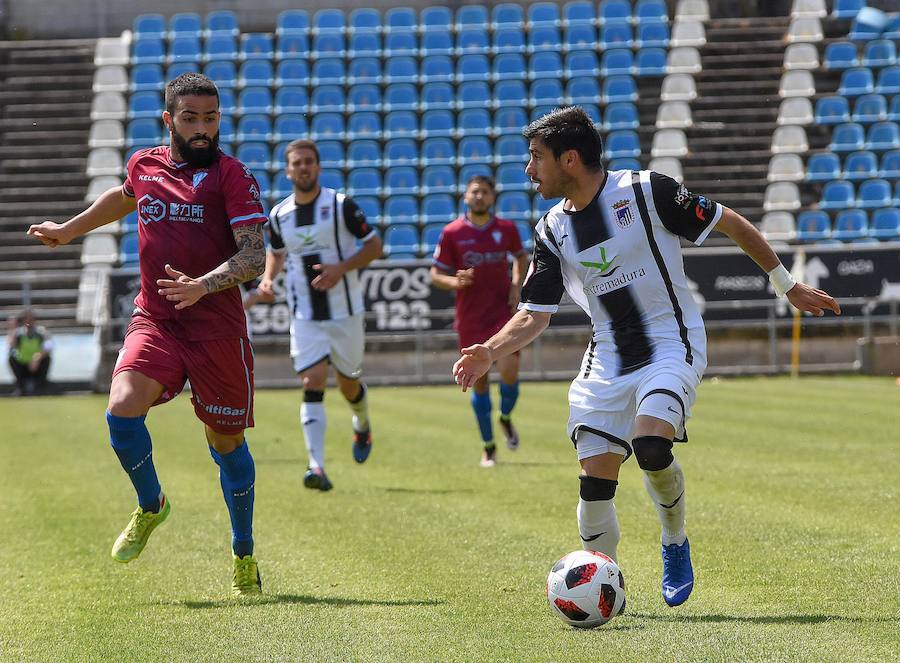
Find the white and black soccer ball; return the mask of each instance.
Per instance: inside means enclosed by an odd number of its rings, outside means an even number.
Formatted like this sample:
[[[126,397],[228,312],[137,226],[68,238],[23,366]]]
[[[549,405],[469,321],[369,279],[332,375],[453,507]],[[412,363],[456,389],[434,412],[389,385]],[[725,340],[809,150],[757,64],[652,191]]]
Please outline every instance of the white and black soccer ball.
[[[554,613],[567,624],[577,628],[593,628],[605,624],[624,611],[626,602],[623,574],[616,563],[605,554],[586,550],[579,550],[567,554],[556,562],[551,569],[547,581],[547,598]]]

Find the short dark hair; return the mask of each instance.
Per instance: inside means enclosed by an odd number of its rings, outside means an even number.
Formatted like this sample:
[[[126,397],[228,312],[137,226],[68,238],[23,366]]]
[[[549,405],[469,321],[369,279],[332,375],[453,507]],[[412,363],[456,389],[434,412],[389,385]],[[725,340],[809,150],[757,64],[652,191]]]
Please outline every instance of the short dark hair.
[[[186,72],[172,80],[165,87],[165,108],[170,114],[174,113],[178,98],[191,95],[202,96],[215,96],[218,102],[219,93],[215,83],[205,75],[195,72]]]
[[[285,149],[285,159],[287,160],[291,152],[298,151],[302,149],[310,149],[315,155],[317,164],[320,162],[320,155],[316,144],[314,141],[307,139],[297,139],[288,144]]]
[[[482,184],[489,187],[494,193],[496,190],[495,182],[493,178],[487,175],[478,174],[470,177],[466,185],[466,190],[474,183]]]
[[[603,145],[601,135],[591,119],[580,106],[569,106],[557,108],[534,121],[522,133],[528,141],[538,138],[549,147],[557,160],[565,151],[576,150],[586,168],[596,171],[602,168]]]

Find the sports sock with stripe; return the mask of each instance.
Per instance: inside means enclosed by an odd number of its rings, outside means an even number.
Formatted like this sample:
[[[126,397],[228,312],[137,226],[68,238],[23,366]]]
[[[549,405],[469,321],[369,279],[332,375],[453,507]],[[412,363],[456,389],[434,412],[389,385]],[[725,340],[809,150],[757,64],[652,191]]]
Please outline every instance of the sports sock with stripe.
[[[110,442],[123,468],[128,475],[136,491],[139,505],[143,511],[157,512],[160,510],[162,493],[153,462],[151,438],[145,424],[145,416],[133,417],[121,417],[113,415],[108,410],[106,416],[110,433]]]
[[[676,544],[681,545],[685,539],[685,497],[684,476],[681,468],[677,460],[673,460],[670,465],[659,471],[644,471],[644,484],[656,507],[662,527],[662,545]]]
[[[300,421],[309,458],[309,466],[313,469],[324,468],[324,450],[326,426],[326,414],[323,400],[325,392],[317,391],[304,391],[304,400],[300,408]]]
[[[209,447],[211,455],[220,469],[220,481],[226,505],[228,509],[232,528],[232,546],[234,554],[240,557],[253,554],[253,543],[252,532],[255,489],[255,464],[245,440],[242,445],[228,453],[222,455],[211,446]]]
[[[617,547],[620,537],[620,530],[613,497],[618,482],[589,476],[581,476],[580,496],[577,509],[579,533],[584,549],[600,552],[615,560],[617,559]]]

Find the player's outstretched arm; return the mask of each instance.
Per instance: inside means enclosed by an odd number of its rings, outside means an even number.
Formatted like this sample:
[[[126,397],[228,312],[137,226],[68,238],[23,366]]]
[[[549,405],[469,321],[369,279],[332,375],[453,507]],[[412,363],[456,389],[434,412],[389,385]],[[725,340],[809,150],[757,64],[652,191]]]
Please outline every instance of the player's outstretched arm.
[[[453,375],[456,382],[465,391],[487,372],[496,360],[513,353],[528,345],[544,331],[548,325],[551,317],[550,313],[531,311],[522,309],[511,318],[502,329],[484,343],[463,348],[460,357],[453,366]]]
[[[321,291],[325,291],[335,286],[347,272],[364,267],[381,256],[383,252],[382,239],[377,235],[373,235],[363,243],[361,248],[355,253],[340,263],[326,264],[314,264],[312,268],[320,273],[311,282],[312,287]]]
[[[776,254],[758,229],[746,219],[729,208],[723,206],[723,213],[715,228],[729,237],[767,273],[778,295],[784,294],[792,305],[802,311],[822,316],[826,308],[839,316],[841,312],[838,303],[826,292],[795,281],[781,264]]]
[[[32,225],[28,229],[27,234],[35,237],[47,246],[54,248],[60,245],[64,245],[94,229],[113,222],[125,216],[136,209],[136,202],[134,198],[125,194],[121,186],[111,188],[99,196],[95,202],[85,211],[62,224],[49,221]]]

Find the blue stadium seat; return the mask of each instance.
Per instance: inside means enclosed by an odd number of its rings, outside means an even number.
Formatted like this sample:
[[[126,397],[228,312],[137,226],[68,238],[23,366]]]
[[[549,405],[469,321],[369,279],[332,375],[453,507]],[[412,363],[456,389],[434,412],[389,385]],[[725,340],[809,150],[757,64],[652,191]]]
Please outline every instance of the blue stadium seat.
[[[886,39],[877,39],[866,43],[863,58],[862,65],[866,67],[877,68],[889,66],[897,64],[897,57],[896,46],[893,40]]]
[[[861,181],[878,177],[877,159],[874,153],[869,151],[859,151],[848,154],[844,162],[843,171],[841,177],[849,181]]]
[[[422,252],[427,255],[433,254],[436,247],[445,224],[441,223],[433,223],[429,224],[426,224],[422,230]]]
[[[533,107],[531,114],[531,121],[536,120],[553,111],[556,107],[556,105],[547,104],[549,105],[542,105]]]
[[[638,92],[636,84],[633,78],[629,76],[612,76],[604,79],[603,83],[601,96],[605,104],[609,104],[619,102],[636,102],[638,98]]]
[[[488,59],[485,55],[475,54],[464,55],[458,59],[456,73],[456,83],[460,84],[466,81],[487,81],[491,79],[490,66]]]
[[[603,49],[620,48],[632,48],[635,44],[632,29],[629,24],[617,23],[603,25],[600,31],[600,37],[598,42],[598,46]],[[642,42],[642,45],[647,46],[651,45]]]
[[[863,124],[869,124],[887,120],[888,116],[888,109],[887,102],[884,96],[879,94],[859,96],[856,100],[851,120]]]
[[[312,122],[310,129],[310,137],[314,140],[343,140],[345,131],[344,120],[342,113],[330,112],[323,112],[313,115]],[[359,114],[352,117],[359,117]]]
[[[424,85],[422,89],[421,98],[421,106],[422,110],[451,110],[455,108],[455,96],[453,88],[449,83],[441,82],[432,82]]]
[[[833,70],[843,70],[858,67],[860,62],[856,45],[848,41],[832,42],[826,46],[823,59],[823,68]]]
[[[349,58],[366,57],[381,57],[382,53],[381,37],[378,33],[372,32],[357,32],[350,35],[349,47],[347,54]]]
[[[489,25],[490,20],[487,9],[482,5],[466,5],[458,8],[455,17],[455,25],[454,27],[457,32],[471,28],[477,28],[486,29]]]
[[[418,171],[415,167],[405,166],[387,168],[384,195],[388,196],[401,195],[418,195],[419,191],[419,184]]]
[[[312,30],[313,33],[332,33],[343,34],[347,29],[344,12],[337,9],[322,9],[315,12],[313,17]]]
[[[444,165],[440,166],[427,166],[423,171],[421,192],[426,195],[445,193],[456,194],[456,177],[454,169],[449,166]]]
[[[844,96],[827,96],[817,100],[815,108],[815,123],[822,125],[835,125],[850,122],[850,117],[849,102]]]
[[[528,144],[521,135],[509,135],[502,136],[497,140],[495,152],[494,156],[494,160],[498,165],[504,163],[526,163],[529,159]]]
[[[126,234],[137,231],[139,222],[138,219],[137,211],[135,210],[121,219],[121,229],[124,235]]]
[[[636,23],[640,24],[653,23],[668,23],[668,12],[666,4],[663,0],[638,0],[634,9],[634,16]]]
[[[382,130],[381,118],[380,114],[372,112],[361,112],[350,115],[347,130],[347,138],[351,140],[364,139],[380,139]]]
[[[407,138],[391,139],[387,143],[384,150],[384,165],[389,167],[398,166],[414,166],[418,164],[419,158],[419,153],[414,139]]]
[[[275,75],[275,87],[290,86],[307,86],[310,78],[310,74],[307,62],[303,60],[285,60],[278,64]]]
[[[898,124],[890,121],[874,123],[869,127],[865,144],[865,149],[881,152],[900,148],[900,130],[898,130]]]
[[[599,74],[604,77],[614,75],[631,75],[635,67],[634,58],[630,49],[624,49],[616,48],[604,52],[600,63]],[[581,75],[595,75],[593,74],[578,74]]]
[[[394,259],[402,259],[415,258],[420,250],[418,231],[415,225],[401,224],[387,226],[384,235],[384,250],[387,255]]]
[[[150,64],[162,64],[167,60],[166,52],[163,40],[159,39],[144,39],[133,42],[131,56],[131,63],[135,65]]]
[[[533,248],[534,229],[531,224],[530,220],[516,221],[515,224],[524,250],[530,252]]]
[[[241,41],[240,55],[244,60],[257,59],[272,59],[274,56],[274,48],[272,36],[267,33],[249,33],[241,35]]]
[[[638,158],[641,154],[639,137],[635,131],[627,130],[611,131],[605,142],[605,154],[607,159],[614,159],[626,157]],[[608,111],[607,118],[608,120],[610,115]]]
[[[384,139],[403,138],[417,138],[419,134],[418,119],[416,113],[411,111],[392,111],[385,116],[384,123]]]
[[[305,113],[309,111],[310,105],[310,101],[305,87],[293,86],[279,87],[274,102],[274,113],[278,115],[294,113]]]
[[[387,87],[383,108],[387,112],[398,110],[405,110],[414,111],[418,109],[418,97],[415,86],[411,84],[393,84]]]
[[[827,213],[820,211],[806,211],[799,214],[797,218],[797,239],[802,242],[812,242],[829,239],[831,236],[831,224],[830,219]]]
[[[533,219],[539,219],[555,205],[559,202],[557,199],[544,200],[542,196],[538,194],[533,197]]]
[[[491,125],[491,119],[490,114],[486,108],[468,108],[460,112],[457,119],[457,137],[484,135],[486,131]]]
[[[374,196],[361,196],[353,199],[354,201],[363,212],[367,221],[371,224],[380,224],[382,221],[382,209],[380,199]]]
[[[464,29],[457,33],[455,51],[456,55],[460,56],[468,54],[484,54],[490,52],[490,42],[488,34],[484,28],[475,28],[474,27]]]
[[[157,65],[139,65],[132,68],[131,73],[131,89],[134,92],[147,91],[159,91],[164,89],[166,83],[161,67]]]
[[[171,63],[189,63],[196,66],[203,58],[203,53],[199,38],[195,37],[181,37],[170,42],[169,48],[168,61]]]
[[[453,80],[453,65],[450,57],[438,55],[423,57],[421,68],[421,75],[419,79],[421,83],[426,84],[432,82],[445,82]]]
[[[494,174],[492,167],[487,164],[472,164],[468,165],[463,165],[459,170],[457,178],[457,191],[465,191],[470,179],[475,176],[485,176],[493,178]],[[459,200],[459,212],[465,211],[463,201]]]
[[[642,23],[637,26],[637,35],[635,40],[633,46],[637,48],[669,48],[670,37],[668,25],[664,23]]]
[[[900,209],[893,208],[877,209],[873,214],[870,226],[870,236],[882,240],[893,240],[900,237]]]
[[[351,113],[362,111],[369,111],[378,112],[382,110],[381,93],[379,86],[367,84],[356,85],[351,87],[348,93],[346,111]]]
[[[127,126],[126,133],[126,145],[129,147],[149,147],[159,145],[163,134],[160,121],[152,118],[143,118],[130,121]]]
[[[455,134],[455,121],[452,113],[445,110],[428,110],[423,114],[422,123],[423,137],[453,137]]]
[[[841,210],[855,207],[855,191],[852,183],[844,180],[835,180],[825,184],[819,206],[823,210]]]
[[[166,80],[172,80],[185,73],[196,72],[200,70],[200,65],[196,62],[187,61],[183,62],[177,62],[169,66],[166,70],[165,76]]]
[[[496,213],[499,217],[514,221],[527,221],[531,219],[532,213],[531,197],[527,193],[520,191],[509,191],[500,194],[497,198],[496,207]]]
[[[387,58],[385,67],[384,80],[387,84],[398,83],[414,83],[418,82],[419,78],[417,63],[414,58],[405,56]]]
[[[418,26],[417,16],[414,9],[407,7],[396,7],[388,10],[385,14],[385,31],[391,33],[400,32],[413,33],[417,32]]]
[[[457,161],[462,164],[483,163],[492,163],[494,158],[492,145],[490,140],[483,135],[472,135],[464,138],[459,142]]]
[[[275,119],[272,138],[273,141],[278,142],[289,141],[307,137],[309,130],[308,122],[305,116],[300,114],[287,114],[279,116]],[[331,139],[338,139],[332,135]],[[327,123],[327,119],[323,122]]]
[[[383,222],[387,224],[419,223],[419,211],[418,204],[415,198],[411,196],[396,195],[388,197],[385,203],[383,217]]]
[[[454,51],[452,35],[446,31],[433,31],[422,33],[419,50],[419,53],[422,57],[435,55],[446,56],[451,56]]]
[[[167,37],[167,31],[165,19],[161,14],[142,14],[135,17],[133,24],[133,39],[137,40],[150,39],[162,39]]]
[[[213,36],[224,36],[237,37],[240,33],[236,14],[232,11],[228,10],[217,10],[209,12],[206,16],[204,33],[207,39]]]
[[[139,240],[137,232],[132,232],[122,236],[119,247],[119,255],[118,259],[121,266],[135,265],[139,263]]]
[[[521,80],[517,81],[513,80],[504,80],[497,83],[493,89],[493,104],[494,108],[500,108],[511,105],[516,105],[521,104],[529,97],[524,84]]]
[[[882,155],[878,175],[880,178],[896,180],[900,178],[900,150],[892,150]]]
[[[612,171],[619,170],[629,170],[634,171],[641,170],[641,166],[639,160],[631,157],[622,157],[613,159],[608,162],[608,169]]]
[[[858,67],[845,70],[842,74],[840,85],[836,94],[847,97],[856,96],[866,94],[871,94],[875,89],[874,78],[870,69],[862,67]]]
[[[876,85],[874,91],[880,94],[889,95],[893,95],[900,94],[900,66],[892,66],[882,69],[879,73]]]
[[[319,152],[321,168],[344,168],[346,159],[344,153],[343,144],[339,141],[322,141],[316,144]]]
[[[350,169],[359,168],[380,168],[382,165],[382,153],[378,142],[374,140],[353,140],[349,144],[345,166]]]
[[[560,52],[562,49],[562,42],[558,28],[554,27],[540,27],[530,31],[528,35],[528,41],[527,52],[531,54],[544,51],[551,51]]]
[[[456,105],[458,109],[473,108],[484,108],[491,98],[491,92],[488,84],[482,81],[465,81],[458,87],[457,94],[457,101]]]
[[[344,189],[345,185],[343,173],[341,170],[333,169],[322,169],[320,173],[320,182],[322,186],[339,190]]]
[[[447,7],[441,6],[429,6],[420,11],[419,21],[421,31],[425,33],[430,32],[443,32],[450,33],[452,29],[453,21],[452,13]]]
[[[129,99],[128,112],[129,119],[152,118],[159,118],[163,110],[163,101],[161,96],[158,92],[152,91],[134,93]]]
[[[346,84],[350,85],[359,84],[379,84],[383,82],[382,70],[380,62],[377,58],[358,58],[350,61],[348,70],[348,74]]]
[[[566,77],[589,76],[598,76],[600,73],[600,67],[595,51],[576,51],[566,55],[564,71]],[[629,61],[631,60],[631,52],[627,50]],[[608,52],[603,55],[608,55]]]
[[[525,33],[521,28],[516,26],[499,29],[494,32],[492,38],[492,45],[491,49],[494,54],[520,54],[526,50]]]
[[[857,192],[857,197],[856,206],[862,209],[876,209],[890,206],[892,202],[891,185],[887,180],[881,179],[871,179],[861,183]]]
[[[599,107],[593,103],[585,103],[580,105],[581,107],[592,121],[598,128],[602,126],[603,122]]]
[[[845,19],[854,19],[857,15],[862,7],[866,5],[866,0],[835,0],[832,15],[834,18]]]
[[[421,166],[432,165],[454,165],[456,152],[454,143],[450,138],[444,137],[429,137],[424,140],[422,148],[421,161]]]
[[[342,113],[345,111],[346,101],[344,94],[343,87],[336,85],[324,85],[314,88],[310,102],[310,113]]]
[[[632,10],[631,3],[626,0],[602,0],[599,6],[598,21],[601,25],[616,24],[630,24],[632,21]]]
[[[635,72],[637,76],[664,76],[667,72],[667,58],[666,51],[662,48],[641,48],[637,53],[635,61]]]
[[[554,52],[540,52],[533,55],[530,59],[528,70],[528,77],[532,80],[540,78],[561,78],[564,74],[563,64],[558,53]],[[518,76],[521,77],[521,69]]]
[[[223,114],[220,119],[219,130],[220,144],[227,144],[233,142],[236,138],[236,131],[233,119],[229,116]]]
[[[540,105],[555,105],[561,103],[564,95],[561,83],[556,79],[546,78],[536,80],[531,84],[528,99],[529,104],[533,106]]]
[[[244,89],[240,94],[238,104],[239,109],[241,113],[258,113],[271,114],[273,110],[273,101],[271,93],[267,87],[252,87]]]
[[[518,53],[503,53],[496,56],[493,63],[493,77],[494,81],[510,80],[522,80],[524,72],[526,71],[526,64],[522,55]]]
[[[606,109],[605,114],[605,121],[602,127],[607,131],[636,130],[639,126],[639,118],[637,108],[633,103],[627,102],[618,102],[609,105]]]
[[[272,199],[277,200],[282,199],[293,193],[293,183],[287,178],[286,174],[283,170],[275,173],[274,180],[267,186],[261,185],[264,191],[268,190],[268,194]]]
[[[448,223],[458,216],[454,200],[450,195],[444,194],[433,194],[425,197],[423,201],[422,214],[422,221],[426,223],[433,222],[439,222]]]
[[[413,56],[418,56],[418,46],[417,37],[414,32],[390,32],[385,37],[383,53],[385,57]]]
[[[296,9],[292,10],[282,11],[278,16],[276,28],[276,33],[278,36],[291,35],[307,35],[310,30],[310,22],[308,14],[305,10]]]
[[[204,68],[203,73],[213,81],[220,90],[224,88],[229,89],[235,87],[238,77],[237,71],[232,61],[214,61],[207,64]]]
[[[329,58],[318,59],[313,65],[310,83],[312,87],[323,85],[335,85],[342,86],[346,78],[346,72],[343,59],[337,58]]]
[[[828,147],[828,149],[834,152],[850,152],[860,150],[864,148],[865,140],[864,128],[860,125],[855,123],[845,123],[835,127],[832,136],[832,140]]]
[[[568,51],[593,49],[597,40],[597,33],[593,25],[585,24],[578,24],[570,27],[566,30],[563,47]]]
[[[494,113],[493,130],[498,135],[521,135],[522,130],[528,125],[528,118],[523,108],[519,107],[502,107]]]
[[[266,170],[270,168],[271,160],[271,155],[267,143],[259,142],[244,142],[237,148],[236,158],[252,170]]]
[[[563,23],[570,28],[574,26],[593,26],[598,22],[593,3],[587,0],[571,0],[563,6]]]
[[[347,193],[352,197],[359,196],[373,196],[381,194],[382,184],[380,170],[373,168],[355,168],[350,170],[347,183],[348,189]]]
[[[559,11],[559,7],[556,3],[548,2],[538,2],[528,6],[527,15],[528,26],[530,30],[541,27],[557,27],[561,25],[561,20]]]
[[[900,14],[895,14],[888,17],[888,20],[881,35],[883,39],[900,40]]]
[[[525,17],[523,8],[520,4],[514,3],[504,3],[493,6],[491,16],[491,29],[496,30],[508,27],[516,27],[524,25],[525,21]]]
[[[849,36],[852,41],[866,42],[880,37],[883,27],[880,21],[876,20],[877,24],[873,24],[867,19],[876,17],[869,15],[866,20],[860,20],[860,16],[852,20]]]
[[[516,164],[502,164],[497,168],[496,175],[497,190],[502,192],[511,191],[530,191],[532,187],[531,181],[524,171],[524,163]]]
[[[240,120],[237,127],[236,140],[241,143],[253,141],[269,142],[272,138],[272,125],[267,115],[244,115]]]
[[[305,59],[309,56],[310,47],[307,34],[287,34],[278,37],[275,58],[278,60],[290,60],[303,58],[306,65]]]
[[[173,14],[169,22],[169,26],[168,39],[173,40],[182,37],[194,37],[199,38],[203,36],[203,31],[202,22],[199,14],[187,12]]]
[[[345,58],[347,54],[346,51],[346,40],[344,35],[336,33],[322,33],[314,35],[312,43],[312,50],[311,54],[315,58],[331,57],[332,58]]]
[[[219,102],[220,112],[225,115],[239,114],[237,99],[232,88],[223,88],[219,90]]]
[[[896,182],[894,190],[894,198],[892,202],[892,206],[896,207],[900,207],[900,182]]]
[[[841,166],[839,156],[830,152],[824,152],[812,155],[807,163],[806,181],[813,182],[824,182],[841,178]]]
[[[835,225],[831,237],[834,239],[842,241],[850,241],[864,237],[868,235],[868,218],[866,212],[862,210],[845,210],[838,213],[835,220]]]

